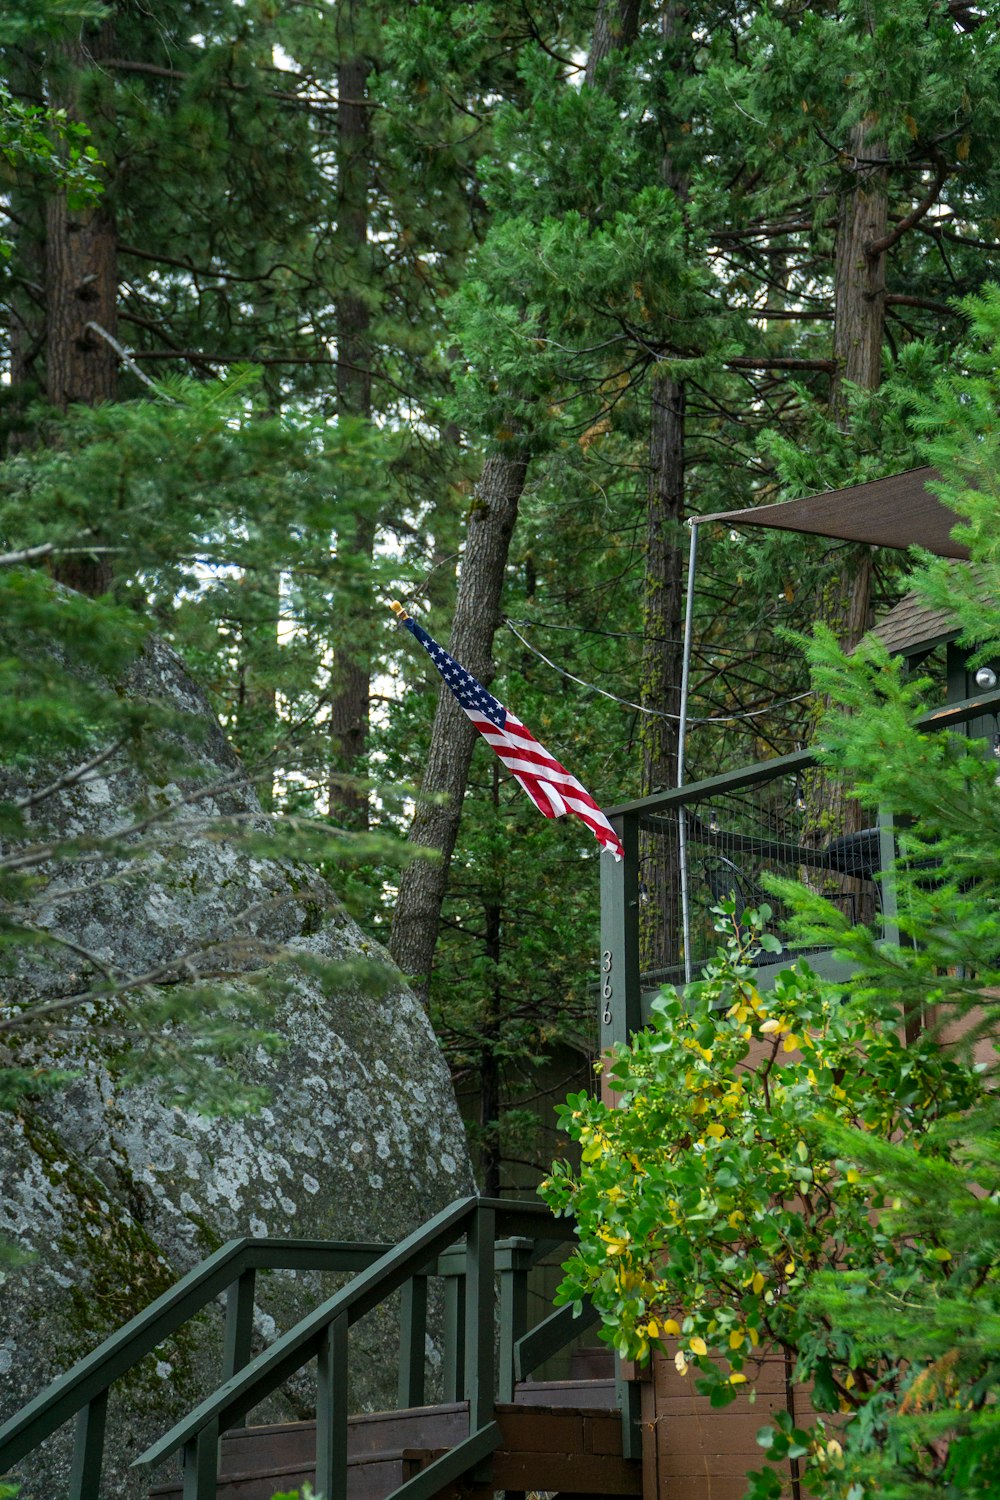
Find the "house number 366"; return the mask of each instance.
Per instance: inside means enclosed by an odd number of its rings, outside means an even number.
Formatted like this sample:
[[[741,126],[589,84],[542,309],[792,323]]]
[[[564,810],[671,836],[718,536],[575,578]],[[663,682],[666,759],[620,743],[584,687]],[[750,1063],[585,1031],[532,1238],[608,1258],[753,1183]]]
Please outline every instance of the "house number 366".
[[[602,1018],[603,1024],[607,1025],[611,1024],[612,1016],[610,1002],[613,992],[611,976],[613,964],[612,950],[605,950],[602,955],[602,985],[601,994],[605,1003]]]

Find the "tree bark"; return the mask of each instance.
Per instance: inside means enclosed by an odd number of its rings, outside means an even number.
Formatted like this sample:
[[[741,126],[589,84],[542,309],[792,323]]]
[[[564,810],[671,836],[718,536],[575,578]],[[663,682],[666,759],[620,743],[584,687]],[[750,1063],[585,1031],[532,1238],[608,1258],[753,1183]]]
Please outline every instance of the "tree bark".
[[[391,931],[390,952],[395,962],[410,978],[417,993],[426,1001],[450,861],[455,845],[471,756],[478,734],[448,689],[440,688],[422,792],[409,835],[409,842],[417,851],[432,851],[436,859],[417,857],[402,871]],[[509,548],[527,471],[527,458],[497,452],[486,460],[471,506],[449,652],[487,687],[495,674],[491,656],[494,634],[500,622],[500,602]]]
[[[113,400],[117,389],[117,354],[96,328],[102,328],[112,337],[117,338],[117,251],[113,214],[103,206],[81,212],[72,212],[62,192],[48,201],[46,222],[47,351],[46,370],[47,395],[51,404],[64,411],[72,404],[94,405]]]
[[[885,158],[885,144],[870,141],[866,127],[861,123],[852,130],[851,143],[853,186],[840,198],[834,267],[834,350],[835,370],[830,397],[831,410],[841,430],[848,430],[850,419],[845,381],[870,391],[880,384],[886,284],[885,253],[873,249],[886,234],[888,221],[888,199],[885,169],[866,167],[865,158]]]
[[[350,0],[341,24],[342,59],[338,68],[337,156],[338,160],[337,229],[345,284],[336,302],[336,390],[338,414],[370,418],[372,410],[370,311],[366,302],[354,289],[364,284],[368,273],[368,195],[371,172],[370,112],[365,103],[370,62],[357,48],[360,5]],[[328,791],[329,811],[354,828],[368,825],[368,793],[354,779],[366,747],[369,721],[372,650],[369,600],[354,606],[346,599],[338,611],[338,633],[335,639],[330,715],[331,767]],[[357,515],[350,535],[340,537],[340,545],[357,556],[372,557],[376,529],[370,516]]]
[[[596,13],[584,79],[588,85],[594,86],[600,64],[609,56],[632,43],[637,35],[641,0],[602,0]]]
[[[885,170],[864,166],[865,158],[885,159],[885,144],[870,140],[867,127],[861,122],[851,132],[853,187],[842,195],[839,206],[834,272],[834,349],[835,371],[830,394],[830,410],[841,431],[850,430],[849,384],[873,391],[879,386],[884,333],[886,281],[884,252],[873,248],[887,234],[888,200]],[[870,549],[865,549],[854,561],[835,596],[826,601],[824,617],[838,635],[844,649],[852,649],[869,627],[872,567]]]
[[[643,616],[642,705],[661,713],[679,713],[682,664],[684,463],[685,417],[685,388],[668,376],[659,374],[652,381]],[[641,853],[642,875],[647,899],[640,912],[640,963],[645,971],[671,966],[680,959],[680,895],[677,850],[670,838],[658,833],[643,836]],[[650,713],[641,717],[642,795],[676,785],[678,721]]]
[[[685,478],[685,392],[684,385],[654,370],[651,393],[643,620],[642,706],[653,711],[641,717],[642,795],[677,785],[678,721],[655,715],[679,713],[682,664]],[[676,838],[661,832],[640,837],[640,870],[646,898],[640,913],[640,966],[644,972],[675,966],[681,958],[680,871]],[[689,16],[684,4],[666,4],[660,22],[665,43],[684,44],[681,29]],[[663,180],[682,202],[687,196],[687,183],[667,146],[661,169]]]
[[[871,138],[869,128],[863,121],[853,128],[850,143],[852,182],[840,198],[834,264],[834,372],[829,407],[840,431],[850,431],[849,385],[875,391],[880,383],[885,314],[886,252],[879,244],[886,236],[889,204],[885,169],[867,166],[866,160],[885,160],[885,144]],[[853,551],[842,573],[829,584],[816,612],[835,633],[843,649],[850,651],[871,625],[872,551],[865,548]],[[868,814],[833,778],[807,778],[808,824],[803,837],[817,845],[824,845],[831,836],[858,831],[868,820]],[[845,877],[832,882],[837,888],[829,893],[843,902],[856,921],[870,921],[874,914],[872,898],[860,881]]]
[[[118,356],[105,334],[117,339],[118,264],[116,227],[112,210],[106,203],[78,211],[71,209],[66,192],[60,190],[49,199],[46,208],[45,277],[46,318],[46,393],[50,404],[62,411],[75,404],[95,405],[114,400],[117,392]],[[64,47],[67,71],[56,87],[58,102],[71,118],[79,118],[75,89],[79,73],[111,52],[112,34],[110,23],[105,23]],[[78,556],[62,560],[53,570],[58,581],[93,596],[105,592],[111,583],[112,571],[109,558]]]

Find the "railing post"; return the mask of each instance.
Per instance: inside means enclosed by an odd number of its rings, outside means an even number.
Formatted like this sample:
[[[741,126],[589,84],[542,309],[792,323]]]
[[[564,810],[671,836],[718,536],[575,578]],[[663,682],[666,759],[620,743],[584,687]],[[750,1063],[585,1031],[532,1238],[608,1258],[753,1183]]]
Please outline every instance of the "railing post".
[[[348,1415],[347,1392],[348,1368],[348,1316],[344,1312],[327,1325],[318,1355],[317,1384],[316,1493],[325,1500],[347,1500],[347,1465]]]
[[[527,1332],[528,1274],[532,1261],[532,1241],[525,1238],[512,1238],[498,1243],[496,1247],[500,1286],[500,1315],[499,1400],[504,1403],[513,1402],[516,1374],[514,1366],[514,1350],[519,1339]]]
[[[900,942],[899,932],[895,872],[895,842],[893,813],[887,808],[881,807],[878,814],[879,843],[880,891],[879,900],[882,922],[882,932],[883,940],[898,947]]]
[[[225,1382],[244,1367],[250,1361],[255,1291],[256,1272],[252,1267],[242,1271],[238,1277],[227,1289],[222,1378]],[[233,1428],[246,1426],[246,1416],[233,1421]]]
[[[613,1045],[626,1043],[629,1037],[642,1028],[639,947],[639,818],[636,813],[617,815],[612,821],[624,849],[624,858],[617,862],[608,857],[601,858],[601,947],[599,1015],[599,1043],[601,1052],[606,1053]]]
[[[219,1426],[217,1419],[206,1424],[194,1439],[183,1446],[183,1500],[216,1500],[218,1480]]]
[[[465,1253],[463,1247],[455,1246],[439,1255],[436,1272],[443,1280],[444,1307],[443,1328],[443,1384],[442,1399],[446,1404],[463,1400],[465,1361]]]
[[[470,1436],[491,1423],[494,1417],[494,1338],[495,1300],[494,1277],[495,1211],[479,1206],[473,1214],[466,1241],[466,1334],[465,1389],[469,1405],[469,1426]]]
[[[400,1357],[398,1391],[398,1404],[401,1409],[424,1405],[425,1386],[426,1340],[427,1318],[427,1275],[417,1273],[404,1284],[401,1293],[400,1328]]]
[[[108,1396],[106,1388],[77,1413],[75,1440],[69,1487],[69,1500],[97,1500],[101,1477]]]
[[[619,1408],[622,1426],[623,1458],[642,1460],[641,1401],[641,1386],[637,1381],[623,1379],[621,1358],[616,1353],[615,1360],[616,1403]]]

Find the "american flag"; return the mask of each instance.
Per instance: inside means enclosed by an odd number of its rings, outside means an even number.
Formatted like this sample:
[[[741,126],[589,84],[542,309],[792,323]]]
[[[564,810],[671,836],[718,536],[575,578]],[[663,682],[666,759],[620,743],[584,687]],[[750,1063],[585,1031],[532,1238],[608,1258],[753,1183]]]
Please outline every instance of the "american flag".
[[[569,814],[578,817],[591,829],[601,846],[611,852],[617,861],[623,854],[622,846],[610,823],[590,794],[532,734],[471,674],[457,662],[415,621],[404,613],[401,606],[394,603],[393,607],[402,623],[425,648],[453,695],[472,723],[545,817],[554,818]]]

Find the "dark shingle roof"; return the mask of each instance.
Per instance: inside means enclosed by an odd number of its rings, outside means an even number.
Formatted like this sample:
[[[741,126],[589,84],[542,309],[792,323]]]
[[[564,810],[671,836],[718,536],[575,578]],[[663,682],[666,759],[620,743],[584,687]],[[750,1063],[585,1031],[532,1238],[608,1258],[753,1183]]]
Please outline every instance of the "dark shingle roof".
[[[892,654],[908,654],[916,650],[955,637],[959,631],[958,621],[952,612],[931,606],[919,595],[912,593],[903,598],[870,633],[884,643]]]

